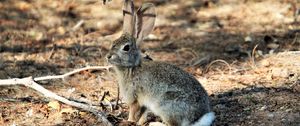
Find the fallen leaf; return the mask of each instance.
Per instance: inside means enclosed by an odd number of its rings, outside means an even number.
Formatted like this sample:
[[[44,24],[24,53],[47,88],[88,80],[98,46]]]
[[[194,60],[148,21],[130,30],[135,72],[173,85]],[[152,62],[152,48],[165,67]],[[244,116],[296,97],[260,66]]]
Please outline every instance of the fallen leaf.
[[[47,104],[48,106],[48,107],[52,108],[50,109],[60,110],[61,108],[61,104],[57,101],[51,101]]]

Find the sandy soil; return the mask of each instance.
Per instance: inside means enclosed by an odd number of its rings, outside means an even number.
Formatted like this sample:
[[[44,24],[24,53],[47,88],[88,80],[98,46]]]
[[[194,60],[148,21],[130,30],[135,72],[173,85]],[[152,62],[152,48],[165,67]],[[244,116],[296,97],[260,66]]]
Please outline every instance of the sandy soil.
[[[157,7],[157,20],[155,29],[142,45],[142,50],[155,60],[164,61],[178,66],[194,75],[203,85],[211,97],[213,109],[216,113],[217,117],[215,125],[220,126],[232,125],[245,126],[300,126],[300,22],[300,16],[293,15],[300,6],[300,2],[284,0],[219,0],[210,1],[188,0],[152,0]],[[0,0],[0,79],[15,78],[61,74],[85,66],[107,65],[104,56],[108,51],[112,41],[120,36],[122,27],[121,0],[114,0],[104,5],[98,0],[88,0],[84,1],[78,0]],[[12,86],[8,87],[2,86],[0,90],[0,125],[101,125],[91,113],[45,98],[31,89],[21,86]],[[84,71],[62,80],[39,82],[43,86],[56,93],[70,99],[87,99],[99,106],[103,112],[108,113],[108,119],[116,125],[135,125],[126,121],[128,112],[125,103],[112,110],[109,106],[100,106],[102,101],[114,103],[117,99],[117,86],[114,74],[110,71],[102,71]],[[148,120],[160,120],[151,114]],[[84,21],[82,25],[75,27],[80,21]],[[135,1],[139,5],[140,1]]]

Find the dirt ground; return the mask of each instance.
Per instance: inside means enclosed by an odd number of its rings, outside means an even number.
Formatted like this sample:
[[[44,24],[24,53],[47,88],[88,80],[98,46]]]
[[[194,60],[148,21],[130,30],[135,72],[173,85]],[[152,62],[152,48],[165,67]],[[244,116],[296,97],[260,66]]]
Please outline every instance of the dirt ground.
[[[142,50],[154,60],[163,61],[176,65],[193,74],[201,83],[209,93],[216,116],[216,126],[300,126],[300,17],[294,14],[300,6],[300,0],[213,0],[209,1],[191,0],[151,0],[157,7],[157,18],[156,27],[152,33],[142,44]],[[108,51],[112,41],[121,35],[122,23],[121,0],[113,0],[105,5],[99,0],[0,0],[0,79],[19,78],[31,76],[35,77],[62,74],[77,68],[88,66],[107,66],[104,57]],[[0,91],[0,125],[101,125],[93,114],[44,97],[33,90],[22,86],[1,86]],[[100,103],[111,103],[113,106],[117,99],[117,85],[113,71],[84,71],[64,79],[39,82],[44,87],[60,95],[74,100],[83,99],[89,100],[107,114],[110,121],[116,125],[135,125],[126,121],[128,112],[126,104],[121,104],[116,107],[106,106]],[[159,120],[151,115],[148,120]],[[136,1],[137,6],[142,2]]]

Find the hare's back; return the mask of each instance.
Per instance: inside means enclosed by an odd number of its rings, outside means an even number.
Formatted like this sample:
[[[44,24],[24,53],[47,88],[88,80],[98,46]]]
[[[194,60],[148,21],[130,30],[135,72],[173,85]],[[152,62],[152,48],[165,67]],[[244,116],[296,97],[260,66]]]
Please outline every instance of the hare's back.
[[[151,85],[160,87],[167,90],[173,90],[173,89],[177,91],[201,94],[206,92],[199,82],[190,74],[187,72],[174,65],[169,64],[161,62],[150,61],[148,62],[144,62],[141,67],[143,67],[142,68],[139,75],[142,76],[146,76],[147,79]]]

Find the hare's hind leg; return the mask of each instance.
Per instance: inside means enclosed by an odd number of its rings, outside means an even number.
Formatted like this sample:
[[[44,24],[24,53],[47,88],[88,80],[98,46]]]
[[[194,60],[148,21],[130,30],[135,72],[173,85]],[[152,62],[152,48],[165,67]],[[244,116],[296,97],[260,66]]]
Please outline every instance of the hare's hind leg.
[[[140,106],[136,100],[134,103],[133,101],[133,103],[129,105],[129,114],[128,121],[135,122],[137,121],[136,116],[137,112],[140,111]]]
[[[142,107],[141,112],[142,115],[141,115],[140,119],[139,119],[137,124],[140,125],[144,125],[148,120],[147,119],[148,111],[146,107]]]
[[[141,107],[137,101],[136,101],[134,102],[133,103],[129,105],[129,114],[128,121],[136,122],[140,120],[141,118],[142,117],[143,117],[146,110],[146,108],[142,106]]]

